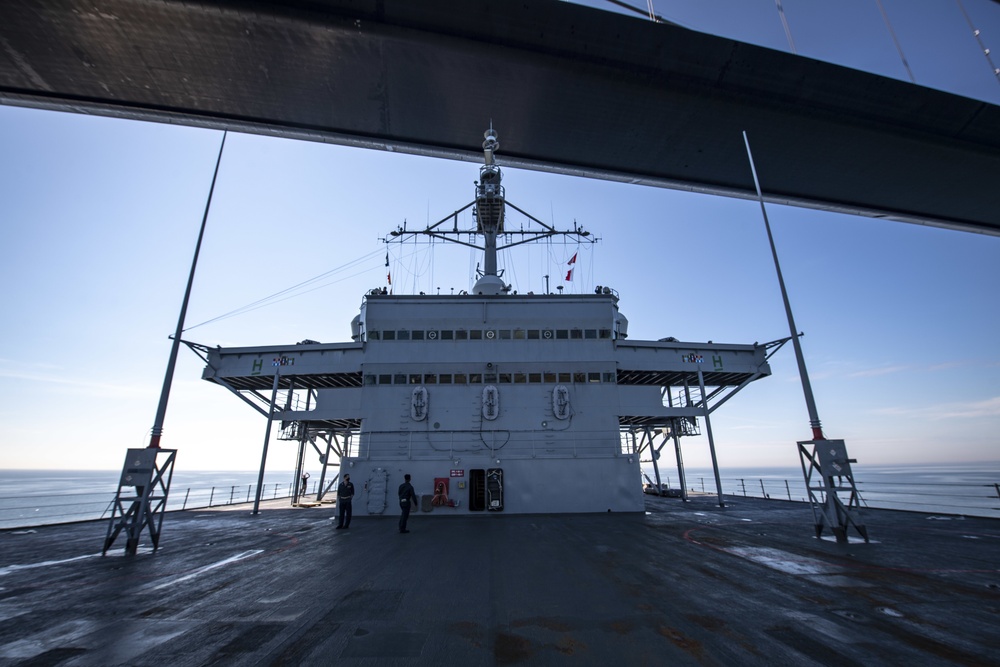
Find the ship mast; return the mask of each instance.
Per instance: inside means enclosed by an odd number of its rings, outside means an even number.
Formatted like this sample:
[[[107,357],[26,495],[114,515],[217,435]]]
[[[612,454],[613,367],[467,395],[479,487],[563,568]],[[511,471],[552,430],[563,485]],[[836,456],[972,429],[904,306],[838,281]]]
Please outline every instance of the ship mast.
[[[510,293],[511,287],[502,280],[503,271],[498,268],[498,251],[523,244],[559,236],[574,238],[578,242],[596,243],[598,239],[575,223],[572,230],[558,230],[506,200],[501,170],[494,157],[499,147],[498,136],[492,125],[483,134],[484,163],[480,168],[480,176],[476,184],[476,199],[449,215],[422,230],[408,229],[405,224],[390,232],[388,237],[382,240],[387,243],[427,237],[483,250],[483,262],[476,272],[477,280],[472,290],[476,295],[496,295]],[[522,224],[517,230],[506,226],[506,209],[508,205],[529,220],[527,228]],[[459,229],[458,215],[471,207],[475,221],[475,228]],[[483,245],[463,240],[470,235],[482,235]],[[450,220],[453,224],[451,230],[443,225]]]
[[[484,236],[484,261],[482,274],[476,284],[473,291],[478,294],[498,294],[506,288],[497,270],[497,235],[503,231],[505,204],[501,170],[494,160],[494,152],[499,149],[497,134],[492,125],[483,135],[484,164],[480,169],[480,178],[476,185],[477,190],[475,205],[473,212],[477,222],[477,232]]]

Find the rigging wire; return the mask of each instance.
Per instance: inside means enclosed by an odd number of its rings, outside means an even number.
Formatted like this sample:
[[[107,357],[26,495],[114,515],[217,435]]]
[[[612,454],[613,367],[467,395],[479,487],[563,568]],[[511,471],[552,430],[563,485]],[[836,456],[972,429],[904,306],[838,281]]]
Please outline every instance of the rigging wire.
[[[962,13],[980,48],[983,52],[986,59],[999,85],[1000,83],[1000,69],[994,63],[990,54],[990,49],[986,47],[981,37],[981,31],[975,27],[970,17],[966,11],[961,0],[956,0],[961,12]]]
[[[316,282],[324,278],[353,267],[366,261],[381,253],[380,251],[375,251],[344,264],[275,293],[243,306],[185,329],[187,331],[223,319],[256,309],[285,299],[278,300],[277,298]],[[288,298],[299,294],[291,294]]]
[[[797,51],[783,7],[781,0],[774,0],[788,41],[791,52],[797,55]]]
[[[226,314],[201,323],[185,330],[193,329],[206,324],[255,311],[256,310],[283,302],[309,293],[352,278],[366,274],[374,270],[373,268],[367,268],[355,273],[316,286],[306,290],[293,293],[283,297],[254,305],[249,305]]]
[[[212,323],[240,315],[288,300],[373,271],[375,267],[365,268],[352,274],[340,277],[334,280],[315,285],[319,280],[360,265],[382,254],[382,249],[371,252],[347,263],[255,301],[184,329],[185,332]],[[308,289],[301,289],[310,285],[314,286]]]
[[[880,0],[875,0],[876,3],[882,15],[884,21],[888,29],[904,66],[912,83],[917,83],[908,62],[903,52],[902,48],[898,39]]]
[[[504,249],[504,258],[505,270],[511,274],[511,279],[509,284],[519,288],[516,270],[516,266],[512,254],[510,247]]]
[[[467,286],[466,291],[471,292],[474,287],[474,281],[478,279],[478,274],[476,270],[478,257],[478,251],[473,248],[469,248],[468,251],[469,260],[467,274],[469,278],[467,281]]]
[[[611,4],[616,5],[620,7],[647,17],[652,21],[658,23],[663,23],[673,25],[679,25],[663,18],[655,13],[652,0],[647,0],[647,9],[645,10],[627,3],[622,0],[606,0]]]
[[[961,0],[956,0],[960,10],[964,17],[996,80],[1000,85],[1000,67],[993,61],[990,50],[985,44],[981,36],[981,32],[973,23]],[[648,17],[651,21],[684,27],[690,27],[678,22],[668,20],[656,14],[654,8],[653,0],[647,0],[647,8],[644,10],[621,0],[605,0],[611,4]],[[910,81],[915,84],[916,80],[899,40],[884,8],[881,0],[875,0],[908,76]],[[776,5],[791,52],[797,55],[797,49],[783,7],[782,0],[775,0]]]

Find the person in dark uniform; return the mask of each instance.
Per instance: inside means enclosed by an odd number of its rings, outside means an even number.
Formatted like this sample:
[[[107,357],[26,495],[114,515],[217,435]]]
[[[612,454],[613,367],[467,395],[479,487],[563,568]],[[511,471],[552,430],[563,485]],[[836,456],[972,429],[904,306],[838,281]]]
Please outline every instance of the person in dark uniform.
[[[417,501],[417,498],[413,487],[410,482],[411,478],[410,474],[404,474],[404,483],[399,486],[398,493],[401,512],[399,523],[399,533],[409,533],[406,527],[411,508]]]
[[[337,490],[337,502],[339,514],[337,529],[344,529],[349,528],[352,516],[352,500],[354,493],[354,487],[350,480],[350,474],[345,474]]]

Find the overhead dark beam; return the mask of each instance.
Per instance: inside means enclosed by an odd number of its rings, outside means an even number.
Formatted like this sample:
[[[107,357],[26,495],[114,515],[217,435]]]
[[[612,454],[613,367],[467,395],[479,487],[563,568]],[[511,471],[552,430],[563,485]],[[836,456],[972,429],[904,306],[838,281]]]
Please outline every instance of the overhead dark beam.
[[[1000,107],[833,65],[687,30],[550,0],[513,3],[464,0],[315,0],[195,2],[190,0],[3,0],[0,4],[0,103],[214,127],[463,159],[478,159],[476,147],[490,118],[499,131],[504,165],[740,197],[755,196],[740,132],[748,131],[764,190],[772,201],[1000,235]]]

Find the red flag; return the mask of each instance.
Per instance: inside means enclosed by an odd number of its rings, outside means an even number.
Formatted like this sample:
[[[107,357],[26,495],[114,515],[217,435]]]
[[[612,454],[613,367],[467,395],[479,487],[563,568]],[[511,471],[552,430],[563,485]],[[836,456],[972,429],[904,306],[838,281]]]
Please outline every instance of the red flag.
[[[574,265],[577,259],[577,253],[574,253],[574,254],[570,260],[568,261],[567,265]]]
[[[564,280],[568,282],[572,280],[572,277],[573,269],[570,269],[567,273],[565,278]]]
[[[390,285],[392,284],[391,279],[391,272],[389,273],[387,273],[387,278],[389,286]]]

